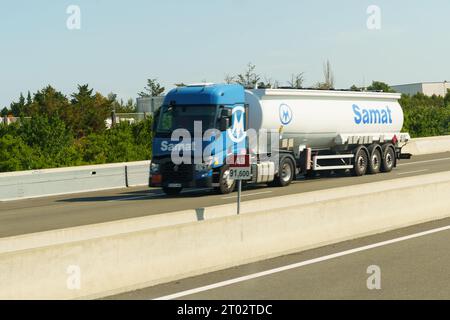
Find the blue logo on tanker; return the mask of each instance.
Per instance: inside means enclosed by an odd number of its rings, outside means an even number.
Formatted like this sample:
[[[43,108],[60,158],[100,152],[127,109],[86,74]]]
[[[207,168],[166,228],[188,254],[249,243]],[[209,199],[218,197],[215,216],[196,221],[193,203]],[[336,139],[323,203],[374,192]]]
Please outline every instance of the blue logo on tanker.
[[[228,136],[233,142],[238,143],[242,141],[246,138],[245,125],[245,108],[242,106],[238,106],[234,108],[233,107],[232,116],[232,127],[227,130]]]
[[[293,113],[290,107],[286,104],[281,104],[279,108],[279,115],[280,121],[283,125],[287,125],[292,121],[293,117]]]
[[[375,108],[369,109],[361,108],[355,104],[352,106],[354,114],[354,122],[357,124],[392,124],[392,114],[390,109],[388,106],[384,108]]]

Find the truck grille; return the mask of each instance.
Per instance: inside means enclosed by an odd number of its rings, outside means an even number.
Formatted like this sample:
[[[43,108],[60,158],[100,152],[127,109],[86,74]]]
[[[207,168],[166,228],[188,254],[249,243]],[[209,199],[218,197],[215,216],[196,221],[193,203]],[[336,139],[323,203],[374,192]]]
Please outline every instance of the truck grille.
[[[194,168],[193,165],[184,164],[178,165],[171,163],[166,163],[162,165],[162,169],[161,173],[162,173],[163,182],[191,182],[193,179]]]

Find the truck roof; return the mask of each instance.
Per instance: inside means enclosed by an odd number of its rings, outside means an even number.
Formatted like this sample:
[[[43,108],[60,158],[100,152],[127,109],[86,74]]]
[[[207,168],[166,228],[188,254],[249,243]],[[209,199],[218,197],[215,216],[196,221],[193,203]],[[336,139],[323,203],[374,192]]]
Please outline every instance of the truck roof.
[[[194,104],[219,105],[232,105],[241,103],[245,103],[245,92],[243,86],[236,84],[193,84],[195,85],[190,85],[173,89],[165,96],[164,104],[173,104],[190,105]]]

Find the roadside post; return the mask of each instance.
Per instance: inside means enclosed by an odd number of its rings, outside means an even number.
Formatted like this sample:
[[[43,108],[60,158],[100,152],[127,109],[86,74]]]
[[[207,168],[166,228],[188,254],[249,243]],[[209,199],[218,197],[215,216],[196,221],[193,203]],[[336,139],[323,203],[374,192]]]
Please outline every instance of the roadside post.
[[[237,203],[237,214],[240,215],[241,200],[242,184],[242,180],[251,180],[251,176],[250,155],[246,154],[242,155],[234,155],[232,164],[230,164],[230,179],[237,181],[238,190]]]

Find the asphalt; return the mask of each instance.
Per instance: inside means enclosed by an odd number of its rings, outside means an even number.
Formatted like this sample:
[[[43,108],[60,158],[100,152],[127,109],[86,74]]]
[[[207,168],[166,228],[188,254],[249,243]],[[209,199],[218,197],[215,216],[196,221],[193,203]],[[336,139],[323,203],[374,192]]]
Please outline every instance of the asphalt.
[[[200,208],[216,205],[236,202],[236,193],[228,195],[219,195],[210,190],[201,189],[187,190],[177,197],[169,197],[165,195],[158,189],[150,189],[146,187],[138,187],[80,194],[33,199],[8,202],[0,202],[0,237],[5,237],[71,227],[164,213],[182,210]],[[243,194],[242,201],[252,200],[346,186],[427,174],[439,172],[450,171],[450,153],[441,153],[414,157],[410,160],[403,160],[393,172],[374,175],[367,175],[362,177],[342,176],[321,177],[312,179],[305,179],[300,176],[291,186],[284,188],[269,188],[265,186],[257,186],[245,188]]]
[[[284,299],[289,300],[312,299],[362,299],[366,300],[383,299],[450,299],[450,218],[414,226],[311,250],[215,272],[105,298],[113,300],[142,299],[152,299],[213,300],[271,300]],[[379,289],[369,289],[367,283],[375,284],[372,278],[368,281],[369,277],[373,276],[373,269],[367,269],[375,265],[377,270]],[[431,230],[430,234],[420,234]]]

